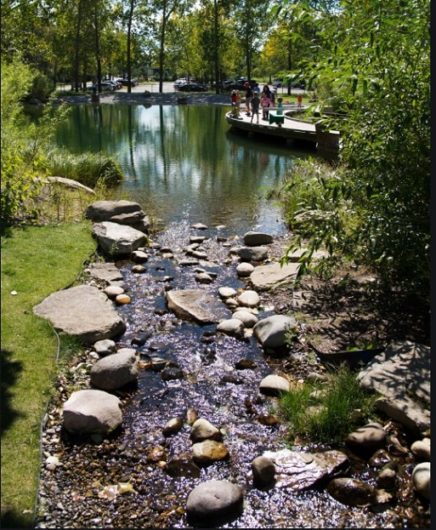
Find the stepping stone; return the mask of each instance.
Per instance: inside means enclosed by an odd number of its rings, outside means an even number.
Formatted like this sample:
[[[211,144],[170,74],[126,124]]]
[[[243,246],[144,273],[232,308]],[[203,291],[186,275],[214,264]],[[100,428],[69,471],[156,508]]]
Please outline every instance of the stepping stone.
[[[252,290],[247,290],[239,295],[237,298],[238,303],[243,306],[250,307],[256,307],[260,302],[260,298],[257,292]]]
[[[138,373],[137,358],[134,351],[129,351],[113,354],[103,358],[93,365],[90,374],[90,379],[93,386],[102,390],[116,390],[136,380]]]
[[[94,349],[97,354],[101,356],[107,355],[115,352],[116,348],[116,345],[114,341],[109,339],[104,339],[106,340],[101,340],[96,342],[93,346]]]
[[[121,287],[114,285],[109,285],[109,286],[105,288],[103,292],[111,299],[113,299],[117,296],[124,293],[124,289]]]
[[[143,245],[147,240],[147,239],[144,233],[131,227],[110,222],[102,222],[93,225],[92,234],[97,240],[99,245],[104,252],[112,256],[130,256],[134,250]]]
[[[218,442],[213,440],[205,440],[205,441],[193,444],[192,448],[193,454],[193,459],[196,464],[203,465],[207,465],[212,463],[216,461],[225,460],[229,457],[229,452],[226,446],[222,442]]]
[[[345,442],[353,451],[367,455],[375,452],[376,450],[385,447],[387,433],[379,423],[370,423],[347,435]]]
[[[103,391],[97,390],[81,390],[73,393],[63,406],[63,420],[64,426],[70,433],[87,434],[93,434],[98,433],[105,434],[111,432],[121,424],[122,420],[122,413],[120,407],[120,400],[115,396]]]
[[[222,437],[221,432],[207,420],[204,418],[199,418],[193,423],[190,438],[195,443],[203,441],[207,439],[212,439],[216,441],[220,441]]]
[[[97,201],[88,206],[85,215],[86,218],[96,222],[109,221],[113,216],[125,214],[140,213],[142,212],[142,208],[138,203],[124,200],[114,201],[107,201],[103,200],[101,201]]]
[[[88,270],[92,278],[109,283],[124,280],[121,271],[116,267],[114,263],[94,263],[89,266],[87,270]]]
[[[273,264],[262,265],[255,268],[250,275],[250,281],[255,288],[260,290],[272,288],[292,279],[295,278],[300,267],[300,263],[291,263],[281,266],[280,263],[271,263]]]
[[[56,329],[75,337],[85,345],[91,345],[99,340],[116,337],[125,331],[126,327],[122,319],[107,296],[96,288],[88,285],[81,285],[53,293],[39,304],[33,308],[35,314],[50,321]]]
[[[142,263],[147,261],[149,257],[148,254],[140,250],[135,250],[132,254],[132,260],[139,263]]]
[[[238,252],[237,252],[241,260],[241,261],[248,262],[254,261],[255,262],[266,260],[268,256],[268,248],[264,246],[260,246],[256,247],[243,247],[239,248]]]
[[[271,374],[263,378],[259,386],[259,391],[264,394],[271,396],[279,396],[283,392],[288,392],[290,388],[290,384],[288,380],[278,375]]]
[[[251,328],[258,322],[258,318],[252,313],[247,310],[241,309],[232,314],[232,319],[237,319],[241,320],[245,327],[250,328]]]
[[[217,330],[229,335],[237,337],[242,337],[244,329],[244,326],[242,321],[238,319],[232,319],[228,319],[224,320],[217,325]]]
[[[238,292],[234,289],[230,287],[220,287],[218,290],[218,294],[219,294],[221,298],[227,299],[227,298],[235,296],[237,293]]]
[[[223,304],[209,293],[203,290],[188,289],[190,290],[172,290],[167,292],[166,295],[168,306],[175,314],[181,318],[197,321],[201,323],[215,323],[222,319],[227,317],[228,311]]]
[[[236,269],[238,276],[243,277],[247,277],[251,275],[255,269],[253,265],[249,263],[243,262],[238,265]]]

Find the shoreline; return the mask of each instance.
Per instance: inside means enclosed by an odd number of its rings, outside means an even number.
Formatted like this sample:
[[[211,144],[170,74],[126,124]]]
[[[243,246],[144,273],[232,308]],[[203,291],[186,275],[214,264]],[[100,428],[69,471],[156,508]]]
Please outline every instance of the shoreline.
[[[216,105],[225,105],[231,107],[230,94],[193,93],[170,92],[164,93],[151,93],[149,96],[142,93],[115,92],[117,93],[109,93],[101,94],[99,104],[116,104],[120,103],[129,104],[142,104],[146,106],[159,105],[173,105],[182,104],[177,101],[181,98],[186,98],[186,104],[205,105],[211,104]],[[57,101],[61,103],[76,104],[92,104],[91,95],[58,96]]]

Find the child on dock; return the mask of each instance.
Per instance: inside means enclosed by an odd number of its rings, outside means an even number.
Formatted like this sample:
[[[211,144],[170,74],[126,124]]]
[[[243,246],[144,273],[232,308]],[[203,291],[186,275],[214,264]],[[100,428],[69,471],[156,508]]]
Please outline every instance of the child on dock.
[[[257,122],[258,124],[259,122],[259,111],[260,99],[258,93],[259,92],[254,92],[254,95],[251,101],[251,112],[252,110],[251,119],[251,124],[253,121],[253,117],[256,116]]]
[[[268,120],[269,110],[269,109],[271,105],[271,100],[269,96],[266,92],[263,92],[260,101],[262,108],[262,120]]]

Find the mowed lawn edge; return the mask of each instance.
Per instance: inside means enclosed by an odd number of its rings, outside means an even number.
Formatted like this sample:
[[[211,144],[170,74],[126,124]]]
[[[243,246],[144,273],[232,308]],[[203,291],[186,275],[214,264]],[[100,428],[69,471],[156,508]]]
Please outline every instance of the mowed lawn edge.
[[[96,245],[91,235],[90,222],[38,227],[15,228],[6,236],[2,238],[1,261],[1,299],[2,303],[1,326],[1,503],[2,523],[19,527],[32,525],[34,505],[40,464],[40,424],[53,388],[56,366],[57,339],[49,323],[33,315],[33,307],[49,295],[74,283],[83,269],[83,264],[95,251]]]

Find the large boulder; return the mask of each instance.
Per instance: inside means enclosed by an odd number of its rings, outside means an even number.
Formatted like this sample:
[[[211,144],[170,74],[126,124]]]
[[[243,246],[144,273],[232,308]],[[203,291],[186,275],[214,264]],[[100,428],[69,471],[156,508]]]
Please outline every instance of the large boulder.
[[[96,362],[92,368],[90,374],[91,383],[95,387],[104,390],[115,390],[124,386],[127,384],[136,380],[138,373],[137,358],[134,350],[123,352],[109,355]]]
[[[271,244],[273,241],[273,237],[269,234],[261,232],[250,231],[245,233],[243,237],[244,243],[246,246],[253,247],[259,246],[267,244]]]
[[[225,480],[210,480],[200,484],[192,490],[188,497],[186,506],[188,518],[192,521],[204,521],[208,523],[218,522],[224,519],[232,519],[240,515],[243,510],[243,491],[241,487]]]
[[[253,328],[255,337],[259,340],[263,347],[272,349],[279,348],[285,345],[287,331],[297,328],[297,323],[294,318],[283,315],[274,315],[259,321]]]
[[[88,345],[93,344],[99,340],[116,337],[125,331],[126,327],[122,319],[116,311],[108,297],[96,288],[88,285],[81,285],[53,293],[32,309],[35,314],[50,321],[55,328],[78,339],[84,344]]]
[[[73,393],[63,406],[63,417],[64,427],[70,432],[80,434],[91,434],[98,433],[105,434],[114,430],[122,423],[122,413],[120,407],[120,401],[117,397],[105,392],[98,390],[81,390]]]
[[[393,344],[382,353],[376,356],[370,364],[358,374],[358,379],[363,388],[374,390],[383,396],[376,403],[377,408],[396,421],[403,423],[408,428],[417,432],[427,430],[430,426],[430,382],[431,378],[430,365],[430,350],[428,346],[407,342]]]
[[[166,293],[168,307],[180,318],[197,321],[201,323],[215,323],[228,317],[230,313],[221,301],[204,290],[194,289],[188,289],[186,290],[171,290]]]
[[[100,200],[102,201],[97,201],[88,206],[85,215],[86,218],[96,222],[111,221],[114,216],[117,216],[129,214],[138,214],[144,216],[141,206],[138,203],[124,200],[112,201]]]
[[[260,290],[265,289],[269,289],[295,278],[301,265],[297,263],[289,263],[282,266],[280,263],[272,263],[256,267],[250,275],[250,280],[255,288]]]
[[[107,254],[111,256],[128,256],[134,251],[146,243],[147,239],[144,233],[129,226],[121,225],[117,223],[109,222],[103,222],[101,223],[94,223],[92,231],[93,235],[97,240],[102,250]]]

